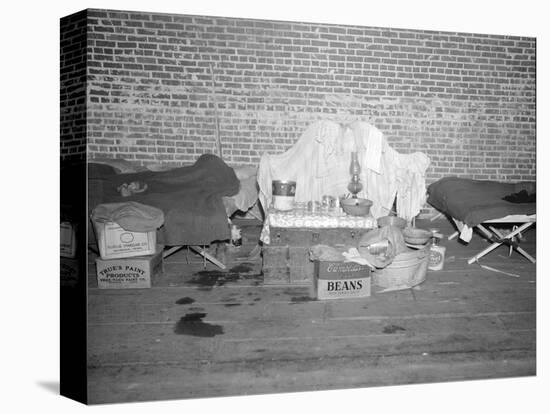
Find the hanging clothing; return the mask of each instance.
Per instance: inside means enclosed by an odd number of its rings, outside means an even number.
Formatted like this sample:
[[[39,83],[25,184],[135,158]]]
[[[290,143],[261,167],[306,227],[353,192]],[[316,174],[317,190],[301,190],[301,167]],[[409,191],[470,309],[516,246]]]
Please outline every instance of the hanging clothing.
[[[429,159],[424,153],[400,154],[389,146],[382,132],[372,125],[359,121],[344,125],[329,121],[320,121],[310,125],[292,148],[284,153],[276,155],[264,154],[261,158],[258,172],[259,198],[264,210],[270,207],[272,197],[271,180],[291,180],[297,182],[295,201],[302,202],[321,200],[323,195],[340,196],[348,193],[347,187],[351,178],[349,170],[352,152],[357,152],[361,169],[360,178],[363,188],[358,194],[359,197],[367,198],[374,202],[371,211],[375,218],[389,214],[397,195],[397,215],[409,221],[419,213],[426,200],[425,172],[429,164]]]

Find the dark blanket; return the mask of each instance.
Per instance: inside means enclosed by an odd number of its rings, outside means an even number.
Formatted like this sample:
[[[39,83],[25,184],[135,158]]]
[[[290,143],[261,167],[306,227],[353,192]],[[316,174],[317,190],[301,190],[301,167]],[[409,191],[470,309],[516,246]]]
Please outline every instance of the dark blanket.
[[[522,190],[520,191],[503,197],[503,200],[508,201],[514,203],[535,203],[536,201],[536,194],[529,194],[527,190]]]
[[[485,181],[454,177],[445,177],[428,186],[428,203],[440,211],[472,227],[486,220],[496,219],[511,215],[530,215],[536,213],[536,203],[520,203],[507,201],[503,198],[522,191],[534,193],[535,183],[503,183],[492,181]]]
[[[107,170],[105,165],[90,164],[88,169],[89,199],[90,210],[98,204],[133,201],[159,208],[164,212],[165,218],[164,226],[158,231],[158,239],[160,243],[170,246],[177,245],[205,245],[217,240],[224,240],[230,238],[228,220],[222,200],[222,196],[231,196],[239,192],[239,182],[233,170],[219,158],[211,154],[204,154],[193,165],[159,172],[147,171],[134,173],[118,174],[113,170]],[[132,182],[147,184],[147,189],[143,192],[127,197],[122,197],[117,188],[123,184]]]

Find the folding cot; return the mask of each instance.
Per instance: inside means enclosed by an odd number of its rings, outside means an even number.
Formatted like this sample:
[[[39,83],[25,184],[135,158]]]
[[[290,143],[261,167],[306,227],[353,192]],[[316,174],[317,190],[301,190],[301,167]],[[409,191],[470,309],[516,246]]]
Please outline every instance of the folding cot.
[[[473,228],[477,228],[492,244],[468,260],[469,265],[503,244],[509,245],[509,253],[515,250],[534,264],[536,259],[518,245],[524,232],[536,223],[536,186],[534,182],[510,183],[502,183],[494,181],[486,181],[455,177],[445,177],[431,184],[428,188],[428,202],[442,213],[452,218],[459,230],[448,238],[452,239],[458,235],[462,240],[469,242],[472,236]],[[496,224],[510,226],[510,231],[504,231],[495,227]]]

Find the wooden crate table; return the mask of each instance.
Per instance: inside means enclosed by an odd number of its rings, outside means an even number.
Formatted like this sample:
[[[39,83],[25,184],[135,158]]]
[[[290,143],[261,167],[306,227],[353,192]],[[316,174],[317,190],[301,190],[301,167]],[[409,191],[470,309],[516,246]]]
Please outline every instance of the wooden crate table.
[[[262,267],[264,278],[264,284],[309,284],[313,283],[314,265],[309,258],[309,250],[312,245],[323,244],[336,247],[341,246],[355,247],[363,234],[377,226],[375,218],[371,215],[363,217],[350,216],[344,213],[334,214],[323,212],[307,213],[292,211],[287,212],[270,210],[266,217],[260,238],[263,243],[262,253],[263,257]]]

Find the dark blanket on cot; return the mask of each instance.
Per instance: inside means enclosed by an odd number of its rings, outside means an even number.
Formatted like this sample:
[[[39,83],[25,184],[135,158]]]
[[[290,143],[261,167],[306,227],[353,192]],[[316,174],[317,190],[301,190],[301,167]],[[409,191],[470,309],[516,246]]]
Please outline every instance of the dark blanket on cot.
[[[428,186],[428,203],[440,211],[466,224],[471,227],[488,220],[501,218],[510,215],[530,215],[536,213],[536,203],[522,203],[506,201],[502,198],[524,191],[530,194],[536,193],[534,182],[510,183],[503,183],[492,181],[485,181],[454,177],[445,177]]]
[[[121,174],[116,174],[115,169],[109,170],[108,166],[96,164],[89,164],[88,169],[89,198],[90,210],[99,204],[133,201],[159,208],[164,212],[165,218],[164,225],[157,233],[159,243],[170,246],[179,245],[206,245],[216,240],[224,240],[230,237],[227,215],[222,200],[222,196],[231,196],[239,192],[239,182],[233,170],[218,157],[211,154],[204,154],[193,165],[159,172],[149,171]],[[121,196],[117,188],[124,183],[129,184],[133,181],[148,185],[144,192],[125,197]]]

